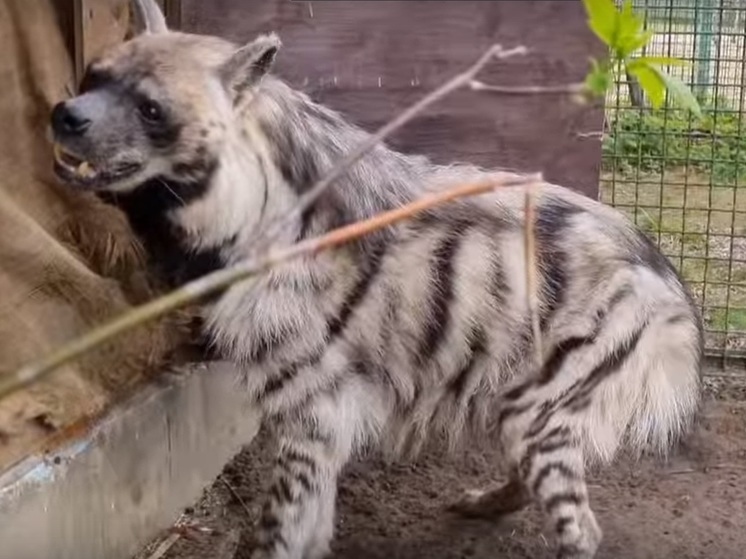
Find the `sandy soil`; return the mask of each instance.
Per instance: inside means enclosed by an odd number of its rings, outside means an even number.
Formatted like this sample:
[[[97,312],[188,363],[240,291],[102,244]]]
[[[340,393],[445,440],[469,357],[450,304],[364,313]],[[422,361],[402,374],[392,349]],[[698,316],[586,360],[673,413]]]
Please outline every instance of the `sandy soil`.
[[[598,558],[653,559],[744,558],[746,547],[746,383],[711,380],[699,427],[666,464],[647,459],[637,463],[623,457],[615,464],[590,475],[591,501],[605,535]],[[436,447],[411,464],[387,465],[374,458],[349,466],[339,490],[339,510],[333,558],[377,559],[552,558],[550,538],[542,533],[541,519],[535,509],[529,509],[499,521],[468,520],[448,514],[444,509],[467,488],[481,487],[499,481],[492,465],[497,461],[494,455],[467,451],[448,458]],[[232,461],[196,506],[187,510],[171,533],[180,535],[163,556],[164,545],[155,555],[164,559],[248,559],[251,554],[253,527],[260,509],[261,488],[267,481],[269,458],[263,451],[261,437]],[[138,559],[151,557],[167,533],[138,555]]]

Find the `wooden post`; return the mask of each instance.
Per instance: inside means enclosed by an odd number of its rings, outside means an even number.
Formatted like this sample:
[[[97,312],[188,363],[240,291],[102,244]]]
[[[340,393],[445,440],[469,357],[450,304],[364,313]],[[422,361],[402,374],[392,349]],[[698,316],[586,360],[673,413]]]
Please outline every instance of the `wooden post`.
[[[120,0],[119,6],[111,1],[103,2],[99,0],[69,0],[73,15],[72,22],[72,44],[73,62],[76,84],[81,80],[86,66],[95,54],[94,50],[99,46],[99,42],[92,39],[95,34],[105,34],[112,21],[112,8],[120,6],[124,9],[132,10],[131,0]],[[166,17],[170,29],[179,29],[181,25],[181,0],[157,0]]]

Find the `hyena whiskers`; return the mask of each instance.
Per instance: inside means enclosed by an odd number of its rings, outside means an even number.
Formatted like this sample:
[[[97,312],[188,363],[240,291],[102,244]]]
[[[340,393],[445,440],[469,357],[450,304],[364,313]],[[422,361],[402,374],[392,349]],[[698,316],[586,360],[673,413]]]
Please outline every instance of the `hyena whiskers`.
[[[205,304],[206,328],[217,350],[240,365],[247,394],[260,406],[277,442],[277,461],[259,528],[255,558],[318,558],[327,554],[333,533],[337,479],[344,465],[360,450],[376,447],[398,454],[416,452],[428,436],[441,432],[452,443],[466,436],[500,445],[509,481],[505,487],[462,502],[463,511],[506,513],[537,502],[558,539],[558,557],[592,558],[602,536],[590,506],[584,473],[591,462],[609,462],[621,446],[665,452],[690,423],[698,406],[702,332],[697,310],[676,272],[652,243],[617,212],[568,189],[546,184],[537,192],[537,235],[543,356],[537,367],[526,299],[522,189],[515,188],[429,210],[407,222],[335,250],[299,259],[235,287]],[[97,191],[122,208],[145,243],[157,270],[175,286],[204,273],[240,262],[250,255],[258,232],[289,209],[337,161],[367,137],[365,132],[268,74],[280,44],[274,35],[264,36],[241,48],[219,38],[169,32],[153,2],[140,0],[147,32],[104,54],[89,65],[78,96],[57,105],[52,114],[57,174],[70,185]],[[485,178],[490,172],[467,165],[441,166],[379,146],[360,160],[283,234],[281,242],[290,243],[398,206],[442,185]]]

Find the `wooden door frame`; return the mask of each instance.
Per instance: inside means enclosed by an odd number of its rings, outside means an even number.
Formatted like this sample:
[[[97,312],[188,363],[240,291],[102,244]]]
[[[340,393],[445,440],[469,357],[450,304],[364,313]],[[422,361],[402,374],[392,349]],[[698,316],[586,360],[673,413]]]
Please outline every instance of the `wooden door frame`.
[[[73,23],[72,36],[68,38],[71,42],[69,49],[73,56],[73,64],[76,83],[82,78],[86,63],[90,58],[90,53],[86,52],[89,43],[86,39],[90,32],[90,19],[88,15],[94,5],[99,4],[101,0],[69,0],[68,9],[72,9],[73,17]],[[174,29],[180,29],[182,21],[182,0],[157,0],[166,17],[169,28]]]

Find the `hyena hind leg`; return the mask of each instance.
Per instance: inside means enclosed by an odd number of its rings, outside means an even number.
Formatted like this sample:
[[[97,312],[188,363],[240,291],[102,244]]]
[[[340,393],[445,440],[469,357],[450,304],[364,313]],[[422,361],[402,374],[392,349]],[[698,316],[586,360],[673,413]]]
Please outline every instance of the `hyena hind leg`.
[[[535,502],[539,505],[546,518],[548,526],[555,534],[558,544],[557,559],[591,559],[595,556],[602,537],[602,532],[590,507],[587,485],[585,479],[583,452],[578,444],[572,442],[569,430],[565,427],[560,427],[541,434],[538,442],[531,445],[530,451],[524,456],[522,472],[524,476],[524,481]]]
[[[503,516],[520,510],[534,502],[539,506],[558,542],[558,559],[593,559],[602,537],[602,532],[590,507],[584,472],[584,461],[582,451],[568,426],[553,427],[547,426],[532,437],[524,436],[523,431],[507,428],[511,435],[511,441],[503,435],[503,446],[511,466],[511,474],[508,482],[499,487],[486,490],[469,490],[461,500],[450,506],[449,510],[466,517],[497,520]],[[516,423],[527,425],[525,417]],[[521,433],[521,437],[515,437],[515,433]]]

